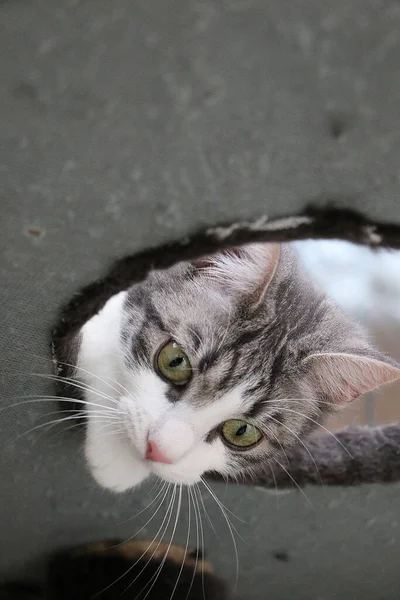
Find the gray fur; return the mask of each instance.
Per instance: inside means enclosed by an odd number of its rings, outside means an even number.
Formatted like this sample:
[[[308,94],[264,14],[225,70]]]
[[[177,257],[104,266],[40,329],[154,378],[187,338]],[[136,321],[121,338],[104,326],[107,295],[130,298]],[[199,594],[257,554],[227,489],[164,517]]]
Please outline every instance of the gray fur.
[[[133,286],[129,291],[125,307],[125,321],[122,333],[127,364],[151,364],[161,336],[173,338],[191,358],[195,373],[187,387],[181,389],[169,388],[168,399],[172,402],[186,401],[202,405],[212,402],[240,383],[246,383],[247,416],[266,434],[264,442],[250,452],[232,450],[231,465],[234,475],[245,472],[252,476],[259,472],[260,465],[276,465],[282,454],[308,436],[313,429],[323,422],[333,409],[333,400],[326,389],[314,389],[312,374],[304,366],[304,360],[311,355],[322,353],[342,353],[365,356],[388,362],[380,353],[369,346],[360,330],[344,316],[338,307],[316,288],[302,268],[290,245],[283,245],[276,271],[260,303],[255,307],[249,304],[249,295],[242,292],[233,294],[203,277],[202,264],[181,263],[165,271],[153,271],[144,282]],[[212,431],[209,440],[213,439]]]
[[[332,435],[313,435],[303,441],[304,445],[299,444],[279,456],[278,460],[281,465],[274,463],[266,465],[249,478],[246,474],[240,479],[241,483],[279,489],[284,488],[303,487],[307,485],[324,485],[347,486],[376,483],[391,483],[400,481],[400,423],[395,423],[377,427],[350,427]],[[220,480],[220,476],[213,474],[213,480]]]

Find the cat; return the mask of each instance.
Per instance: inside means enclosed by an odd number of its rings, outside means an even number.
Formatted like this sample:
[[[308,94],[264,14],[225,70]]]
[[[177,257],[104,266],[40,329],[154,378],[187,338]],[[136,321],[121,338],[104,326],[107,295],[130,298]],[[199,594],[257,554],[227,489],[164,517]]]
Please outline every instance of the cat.
[[[130,600],[171,600],[172,596],[176,600],[229,600],[230,595],[226,583],[215,573],[212,565],[205,559],[200,550],[155,542],[149,542],[135,539],[125,542],[121,540],[111,540],[96,542],[57,551],[49,558],[43,585],[6,584],[0,587],[0,600],[17,599],[36,600],[92,600],[97,597],[103,600],[113,600],[119,598]]]
[[[166,270],[150,272],[146,280],[110,298],[103,308],[84,325],[72,341],[76,367],[71,375],[86,412],[85,454],[90,471],[100,486],[119,492],[134,488],[153,474],[167,482],[192,485],[209,472],[230,480],[255,477],[257,470],[275,464],[282,452],[299,443],[333,411],[372,389],[400,378],[400,367],[369,344],[360,328],[345,316],[339,307],[320,290],[304,269],[290,244],[251,244],[217,253],[190,263],[182,262]]]

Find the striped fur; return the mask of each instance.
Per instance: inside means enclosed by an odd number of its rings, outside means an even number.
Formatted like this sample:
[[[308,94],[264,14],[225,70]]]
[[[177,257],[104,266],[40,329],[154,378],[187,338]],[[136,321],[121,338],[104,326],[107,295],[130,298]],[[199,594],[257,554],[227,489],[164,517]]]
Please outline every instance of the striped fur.
[[[282,451],[298,443],[340,405],[375,387],[400,377],[399,368],[367,343],[361,330],[344,316],[338,307],[317,288],[303,269],[291,246],[250,245],[208,257],[194,263],[181,263],[167,270],[152,272],[145,281],[111,299],[100,313],[82,328],[78,366],[95,376],[81,375],[80,380],[94,388],[99,388],[99,377],[117,381],[124,393],[104,388],[102,393],[113,396],[114,404],[95,394],[86,393],[87,400],[117,410],[124,431],[115,436],[102,434],[90,406],[86,450],[86,455],[93,474],[102,485],[118,491],[133,487],[152,473],[170,482],[192,484],[206,471],[217,471],[232,478],[255,472],[260,464],[272,463]],[[158,349],[170,339],[176,341],[190,359],[194,375],[186,386],[178,388],[161,381],[154,369],[154,359]],[[244,419],[258,427],[264,434],[262,441],[250,450],[236,450],[224,444],[218,432],[222,422],[231,418]],[[145,460],[146,441],[149,435],[156,437],[166,453],[174,457],[173,464],[155,464]],[[180,441],[169,422],[179,423],[192,432],[188,442]]]

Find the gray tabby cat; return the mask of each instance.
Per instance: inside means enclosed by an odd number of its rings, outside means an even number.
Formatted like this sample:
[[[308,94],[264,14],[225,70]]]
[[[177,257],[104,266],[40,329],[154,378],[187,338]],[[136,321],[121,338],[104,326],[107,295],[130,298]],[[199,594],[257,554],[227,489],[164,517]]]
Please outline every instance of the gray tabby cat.
[[[145,281],[112,297],[100,312],[83,326],[76,341],[77,363],[75,377],[84,390],[87,414],[85,453],[92,474],[101,485],[116,491],[121,491],[137,486],[152,473],[169,482],[184,484],[196,483],[204,473],[212,471],[230,479],[248,478],[267,465],[273,465],[282,452],[297,444],[325,419],[330,412],[374,388],[400,378],[400,367],[368,344],[363,334],[312,282],[289,245],[254,244],[215,254],[193,263],[181,263],[168,270],[152,272]]]

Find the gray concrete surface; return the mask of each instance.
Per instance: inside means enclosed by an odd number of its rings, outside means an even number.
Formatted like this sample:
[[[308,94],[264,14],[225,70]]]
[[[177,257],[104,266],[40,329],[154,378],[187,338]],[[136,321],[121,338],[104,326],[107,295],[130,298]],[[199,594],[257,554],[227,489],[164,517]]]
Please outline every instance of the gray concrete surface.
[[[115,497],[96,488],[85,471],[79,433],[26,432],[57,406],[44,403],[8,408],[22,396],[52,394],[52,384],[34,373],[50,373],[49,332],[59,306],[79,287],[98,276],[114,258],[185,234],[199,226],[265,214],[274,217],[297,213],[310,198],[323,196],[352,197],[351,205],[378,220],[399,221],[400,91],[400,10],[398,2],[370,0],[310,0],[116,0],[3,0],[0,4],[0,175],[1,179],[0,302],[1,411],[0,416],[0,575],[30,570],[43,553],[59,544],[112,534],[133,534],[140,519],[124,524],[147,500],[144,492]],[[248,523],[237,525],[246,542],[239,540],[239,597],[249,600],[298,598],[325,600],[351,598],[396,600],[400,597],[399,552],[399,487],[309,491],[313,508],[298,493],[276,499],[261,491],[233,487],[217,490],[228,506]],[[205,502],[219,537],[208,536],[212,557],[231,579],[235,573],[235,559],[228,531],[217,507],[206,497]],[[286,550],[290,561],[277,561],[271,553]],[[178,540],[185,541],[186,523],[180,522]],[[153,524],[146,533],[158,531]]]

